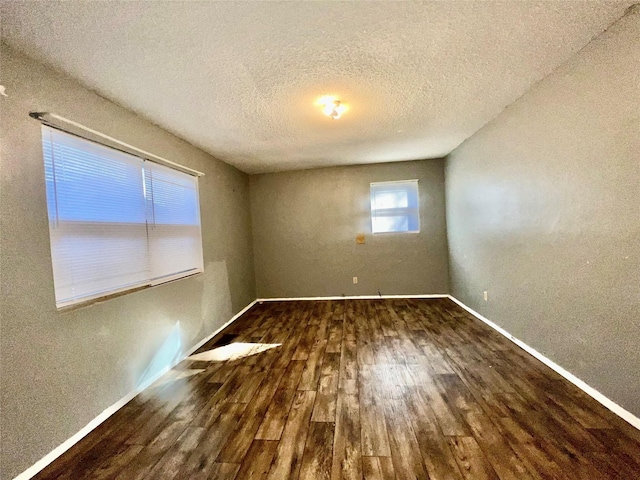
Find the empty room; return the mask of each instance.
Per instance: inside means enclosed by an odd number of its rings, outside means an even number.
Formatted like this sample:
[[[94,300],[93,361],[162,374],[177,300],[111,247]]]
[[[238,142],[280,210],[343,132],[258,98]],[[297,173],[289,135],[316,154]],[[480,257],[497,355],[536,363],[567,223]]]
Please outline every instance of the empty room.
[[[160,479],[283,480],[425,480],[640,479],[640,5],[628,0],[384,1],[0,1],[0,275],[0,480]]]

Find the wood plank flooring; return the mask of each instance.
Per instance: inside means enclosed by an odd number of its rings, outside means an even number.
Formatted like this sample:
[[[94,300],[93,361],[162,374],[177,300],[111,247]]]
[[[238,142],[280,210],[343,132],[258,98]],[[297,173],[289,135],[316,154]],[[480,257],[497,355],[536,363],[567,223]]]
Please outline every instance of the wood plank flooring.
[[[640,433],[568,382],[447,299],[358,300],[267,302],[255,306],[198,352],[234,350],[236,355],[224,361],[185,360],[36,476],[37,479],[193,479],[336,480],[429,479],[433,480],[640,479]],[[263,351],[255,345],[243,350],[241,344],[279,344]]]

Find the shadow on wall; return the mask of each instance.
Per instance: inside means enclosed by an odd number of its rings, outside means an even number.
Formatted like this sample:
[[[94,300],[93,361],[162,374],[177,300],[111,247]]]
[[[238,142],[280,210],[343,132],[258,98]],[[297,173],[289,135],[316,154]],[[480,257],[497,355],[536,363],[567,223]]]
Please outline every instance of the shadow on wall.
[[[139,390],[147,387],[161,375],[178,362],[191,347],[210,335],[227,322],[232,316],[232,302],[226,262],[207,262],[203,274],[175,285],[183,288],[185,294],[179,301],[184,302],[186,298],[186,304],[178,304],[178,298],[174,307],[163,313],[174,319],[179,318],[191,307],[190,302],[200,303],[200,321],[190,324],[185,322],[181,324],[180,320],[175,321],[159,344],[153,345],[150,351],[154,352],[142,371],[136,375],[135,388]]]

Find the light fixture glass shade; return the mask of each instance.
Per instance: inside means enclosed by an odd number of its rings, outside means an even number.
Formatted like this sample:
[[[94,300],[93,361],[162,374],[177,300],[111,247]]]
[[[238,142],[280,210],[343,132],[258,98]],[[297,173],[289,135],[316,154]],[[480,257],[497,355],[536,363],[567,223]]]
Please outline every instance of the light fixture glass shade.
[[[322,106],[322,110],[325,115],[330,117],[333,119],[339,119],[347,109],[346,105],[336,98],[332,96],[324,96],[319,99],[316,103]]]

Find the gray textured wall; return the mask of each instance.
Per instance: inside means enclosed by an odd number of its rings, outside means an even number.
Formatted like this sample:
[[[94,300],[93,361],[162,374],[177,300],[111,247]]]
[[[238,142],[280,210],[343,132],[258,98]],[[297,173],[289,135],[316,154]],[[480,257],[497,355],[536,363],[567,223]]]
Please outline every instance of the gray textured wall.
[[[516,336],[633,413],[640,416],[640,170],[640,13],[626,16],[454,151],[446,163],[447,217],[453,295]],[[488,302],[482,301],[485,289],[488,293]]]
[[[251,198],[257,290],[258,297],[283,297],[376,294],[378,289],[384,294],[448,293],[448,270],[444,196],[443,160],[420,161],[308,170],[251,176]],[[419,234],[371,234],[369,183],[376,181],[405,180],[419,178],[421,229]],[[366,233],[366,244],[357,246],[354,239],[359,232]],[[352,283],[352,276],[360,277],[357,286]]]
[[[2,434],[0,478],[8,479],[21,472],[79,430],[98,414],[136,387],[144,378],[163,366],[179,351],[184,351],[215,330],[255,298],[248,176],[213,158],[146,121],[89,91],[69,79],[2,46],[0,83],[7,87],[8,98],[0,97],[1,173],[2,308],[0,357],[2,401],[1,426]],[[200,179],[200,192],[205,269],[204,274],[119,297],[94,306],[65,313],[56,312],[50,257],[40,125],[27,116],[31,110],[55,112],[161,156],[205,172],[206,176]]]

